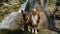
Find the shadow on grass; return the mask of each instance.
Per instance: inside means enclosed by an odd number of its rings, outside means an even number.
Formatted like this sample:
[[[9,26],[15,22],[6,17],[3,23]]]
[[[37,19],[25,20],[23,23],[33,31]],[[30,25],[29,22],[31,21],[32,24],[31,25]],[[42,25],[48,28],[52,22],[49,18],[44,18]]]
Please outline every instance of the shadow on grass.
[[[0,34],[33,34],[31,32],[19,30],[12,30],[14,31],[2,29],[1,31],[0,29]]]

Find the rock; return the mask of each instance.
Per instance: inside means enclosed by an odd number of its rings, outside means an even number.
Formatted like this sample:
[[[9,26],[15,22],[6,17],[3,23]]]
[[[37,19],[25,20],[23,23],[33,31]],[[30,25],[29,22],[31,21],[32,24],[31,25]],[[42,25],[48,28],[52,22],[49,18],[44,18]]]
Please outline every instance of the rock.
[[[11,7],[12,6],[6,3],[3,3],[3,5],[7,7]]]

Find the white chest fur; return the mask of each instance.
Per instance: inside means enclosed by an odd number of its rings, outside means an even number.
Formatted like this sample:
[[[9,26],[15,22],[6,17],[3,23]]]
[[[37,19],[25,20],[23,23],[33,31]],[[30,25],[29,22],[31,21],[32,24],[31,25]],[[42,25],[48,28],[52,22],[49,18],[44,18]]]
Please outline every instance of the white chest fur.
[[[32,18],[33,24],[36,24],[37,19],[38,19],[37,15],[33,15]]]

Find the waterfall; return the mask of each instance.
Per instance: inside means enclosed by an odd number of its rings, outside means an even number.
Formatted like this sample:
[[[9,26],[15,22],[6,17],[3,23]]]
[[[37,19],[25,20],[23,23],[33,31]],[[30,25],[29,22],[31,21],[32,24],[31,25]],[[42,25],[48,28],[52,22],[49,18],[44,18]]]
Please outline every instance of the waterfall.
[[[4,18],[0,24],[0,29],[9,29],[11,24],[11,22],[12,24],[17,15],[21,13],[21,10],[25,10],[28,0],[25,1],[27,2],[24,2],[21,6],[21,7],[18,12],[13,12],[8,15]]]
[[[30,4],[29,8],[31,9],[32,7],[33,9],[36,2],[36,0],[30,0]]]
[[[40,0],[42,8],[43,6],[44,8],[44,0]]]
[[[28,0],[25,0],[27,1],[23,3],[25,4],[21,5],[21,7],[17,13],[21,13],[21,9],[22,10],[24,11],[28,2]]]

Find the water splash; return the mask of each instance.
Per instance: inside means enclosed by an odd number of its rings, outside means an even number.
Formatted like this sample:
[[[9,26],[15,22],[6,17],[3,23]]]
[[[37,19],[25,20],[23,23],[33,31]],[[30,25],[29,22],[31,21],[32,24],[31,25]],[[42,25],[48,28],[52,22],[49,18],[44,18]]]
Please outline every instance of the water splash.
[[[25,1],[27,2],[23,2],[25,3],[21,5],[21,7],[18,12],[13,12],[5,17],[0,24],[0,29],[9,29],[11,24],[19,13],[21,13],[21,10],[24,10],[26,7],[28,0]]]

